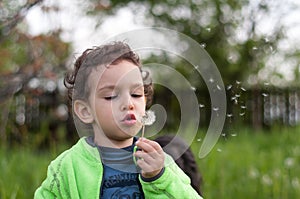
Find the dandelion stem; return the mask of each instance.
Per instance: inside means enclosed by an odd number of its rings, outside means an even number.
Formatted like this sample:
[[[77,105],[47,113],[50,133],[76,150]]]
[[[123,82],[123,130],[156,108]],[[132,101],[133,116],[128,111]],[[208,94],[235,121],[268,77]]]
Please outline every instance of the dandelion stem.
[[[142,139],[144,137],[145,125],[143,123],[142,130],[142,137],[141,135]]]

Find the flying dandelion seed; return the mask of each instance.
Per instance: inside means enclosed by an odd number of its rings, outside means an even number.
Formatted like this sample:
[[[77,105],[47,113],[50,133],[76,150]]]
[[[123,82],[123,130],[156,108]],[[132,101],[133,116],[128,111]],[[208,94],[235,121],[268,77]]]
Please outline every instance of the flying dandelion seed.
[[[220,90],[221,90],[221,87],[218,85],[217,84],[217,89]]]
[[[214,83],[214,79],[212,78],[210,78],[209,81],[210,83]]]
[[[231,97],[231,101],[234,101],[235,104],[239,104],[238,103],[237,97]]]
[[[206,106],[203,104],[199,104],[200,109],[201,108],[204,108]]]
[[[197,142],[201,142],[201,138],[199,138],[198,137]]]
[[[265,86],[269,86],[271,84],[269,82],[265,82],[264,84]]]
[[[236,137],[238,135],[234,133],[230,135],[233,137]]]
[[[244,116],[245,114],[245,112],[239,114],[240,116]]]
[[[241,82],[237,80],[236,79],[236,83],[237,85],[241,84]]]
[[[227,114],[228,119],[229,118],[233,117],[233,114]]]
[[[206,28],[206,31],[209,32],[211,31],[211,28]]]
[[[193,67],[197,70],[199,67],[200,66],[196,65]]]
[[[222,152],[222,149],[218,148],[217,150],[218,152]]]
[[[247,108],[244,104],[243,106],[242,104],[241,109],[246,109]]]
[[[227,88],[227,90],[230,90],[232,87],[232,85],[228,85]]]
[[[193,91],[194,91],[198,90],[194,87],[189,88]]]
[[[268,94],[264,93],[262,93],[263,98],[264,97],[268,97]]]
[[[246,89],[242,87],[241,86],[241,90],[245,92],[246,92]]]
[[[207,47],[206,46],[206,43],[202,43],[199,45],[203,48]]]
[[[213,107],[213,111],[219,111],[219,107]]]
[[[239,98],[240,96],[240,94],[235,94],[235,97]]]

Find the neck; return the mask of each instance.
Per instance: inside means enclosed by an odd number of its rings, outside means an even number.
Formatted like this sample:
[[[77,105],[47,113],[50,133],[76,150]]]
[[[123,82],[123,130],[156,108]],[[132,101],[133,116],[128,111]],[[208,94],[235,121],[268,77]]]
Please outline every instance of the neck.
[[[114,148],[122,148],[127,147],[131,145],[132,145],[133,141],[133,137],[128,138],[124,139],[117,140],[117,139],[110,138],[106,136],[102,136],[98,134],[95,134],[94,140],[95,144],[97,144],[99,146]]]

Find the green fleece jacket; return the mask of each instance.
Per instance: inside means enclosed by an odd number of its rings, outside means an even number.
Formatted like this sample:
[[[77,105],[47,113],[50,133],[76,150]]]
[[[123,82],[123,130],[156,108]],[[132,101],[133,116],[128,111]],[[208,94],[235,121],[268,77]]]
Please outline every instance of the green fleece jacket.
[[[85,138],[81,138],[74,146],[60,155],[53,161],[51,163],[48,168],[47,177],[40,187],[36,191],[34,197],[36,199],[44,198],[49,199],[53,198],[74,199],[86,198],[87,199],[99,199],[100,193],[100,189],[103,173],[103,168],[99,153],[96,147],[92,147],[86,142]],[[139,177],[145,197],[151,199],[163,199],[167,198],[186,199],[202,199],[191,186],[189,177],[176,165],[170,156],[166,155],[165,166],[165,170],[161,177],[153,181],[149,182],[143,181],[141,177]]]

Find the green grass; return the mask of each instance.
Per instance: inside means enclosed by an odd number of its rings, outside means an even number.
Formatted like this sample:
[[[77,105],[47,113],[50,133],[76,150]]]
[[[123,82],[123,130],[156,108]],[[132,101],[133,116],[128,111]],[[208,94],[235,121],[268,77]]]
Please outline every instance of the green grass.
[[[66,148],[66,144],[58,149],[55,148],[50,151],[37,152],[32,150],[27,147],[21,147],[17,148],[9,149],[5,147],[0,147],[0,167],[1,171],[0,178],[0,199],[29,198],[33,198],[34,190],[40,185],[42,181],[46,176],[47,167],[51,160],[55,158],[57,154],[64,150]]]
[[[205,198],[210,199],[219,198],[226,199],[241,198],[245,199],[249,198],[266,199],[283,199],[300,198],[300,129],[292,128],[281,129],[277,128],[268,133],[254,132],[250,129],[235,130],[236,136],[221,137],[211,153],[203,159],[197,159],[199,167],[204,181],[201,187]],[[33,198],[34,191],[38,187],[45,177],[48,164],[62,151],[68,147],[64,145],[49,151],[43,151],[37,152],[27,147],[22,147],[11,149],[0,147],[0,167],[1,171],[0,180],[0,199],[13,198]],[[192,146],[192,149],[197,156],[201,143],[195,140]]]
[[[241,131],[237,131],[237,136],[233,137],[230,135],[227,137],[222,137],[209,155],[202,159],[197,159],[199,167],[203,177],[204,182],[201,188],[205,198],[220,198],[224,199],[241,198],[246,199],[261,198],[283,199],[300,198],[300,129],[294,128],[295,129],[287,128],[283,129],[277,128],[272,132],[266,133],[258,132],[254,132],[250,129],[245,129]],[[193,151],[197,154],[201,143],[195,142],[192,147]]]

